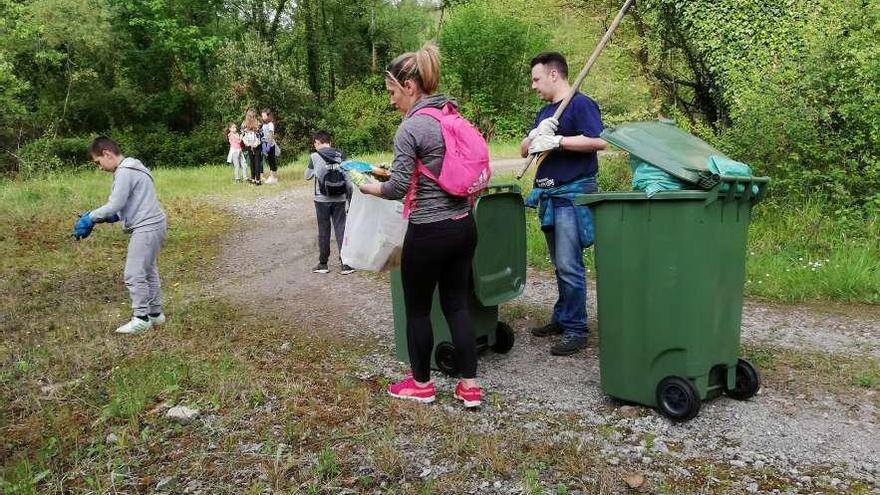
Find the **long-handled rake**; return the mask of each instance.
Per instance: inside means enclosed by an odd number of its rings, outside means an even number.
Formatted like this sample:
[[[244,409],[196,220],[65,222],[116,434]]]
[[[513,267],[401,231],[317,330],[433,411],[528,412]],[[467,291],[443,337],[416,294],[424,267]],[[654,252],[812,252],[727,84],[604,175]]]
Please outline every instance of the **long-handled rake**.
[[[635,4],[635,0],[627,0],[615,18],[605,34],[587,61],[584,67],[578,75],[572,87],[570,92],[562,101],[552,116],[558,120],[573,97],[579,89],[582,83],[601,53],[612,37],[614,32],[622,20],[628,10]],[[533,162],[537,161],[539,166],[549,152],[549,151],[529,155],[522,169],[516,177],[517,179],[521,179]]]

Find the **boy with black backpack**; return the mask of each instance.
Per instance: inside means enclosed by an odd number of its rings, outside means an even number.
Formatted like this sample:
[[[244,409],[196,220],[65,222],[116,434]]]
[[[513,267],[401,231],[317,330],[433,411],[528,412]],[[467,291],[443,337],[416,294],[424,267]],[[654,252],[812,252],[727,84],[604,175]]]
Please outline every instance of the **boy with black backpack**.
[[[319,249],[319,263],[312,269],[314,273],[329,273],[328,263],[330,252],[330,238],[331,222],[334,231],[337,245],[341,252],[346,218],[346,202],[350,186],[348,178],[341,166],[345,158],[343,153],[332,146],[329,133],[325,131],[318,131],[312,134],[313,144],[316,151],[310,155],[309,163],[304,176],[306,180],[314,179],[314,199],[317,217]],[[341,264],[341,273],[345,275],[355,272],[349,265]]]

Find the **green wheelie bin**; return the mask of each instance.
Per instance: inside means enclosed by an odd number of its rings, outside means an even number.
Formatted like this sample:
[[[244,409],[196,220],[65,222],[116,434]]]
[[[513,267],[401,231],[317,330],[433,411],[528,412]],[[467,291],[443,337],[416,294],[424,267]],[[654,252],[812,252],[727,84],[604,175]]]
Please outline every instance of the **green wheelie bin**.
[[[474,322],[477,344],[480,351],[490,348],[497,353],[507,353],[514,345],[514,334],[511,327],[498,319],[498,306],[519,296],[524,289],[526,280],[526,229],[524,205],[520,187],[515,184],[499,184],[491,186],[475,200],[473,211],[477,232],[477,245],[472,266],[473,291],[471,295],[470,310]],[[454,348],[447,323],[441,309],[438,292],[435,291],[431,314],[434,342],[432,357],[432,367],[453,376],[458,372]],[[399,269],[391,272],[391,287],[395,335],[396,355],[399,360],[409,363],[406,329],[406,314],[401,277]]]
[[[582,195],[576,203],[589,205],[594,216],[601,387],[608,396],[657,408],[672,421],[687,421],[698,414],[702,401],[723,394],[742,401],[753,396],[761,386],[758,371],[748,362],[739,358],[747,236],[753,206],[763,198],[769,179],[763,177],[718,175],[707,167],[711,156],[726,158],[710,145],[664,121],[627,124],[606,130],[601,137],[628,152],[633,163],[641,162],[656,166],[687,185],[688,190],[658,192],[649,198],[645,192],[613,192]]]

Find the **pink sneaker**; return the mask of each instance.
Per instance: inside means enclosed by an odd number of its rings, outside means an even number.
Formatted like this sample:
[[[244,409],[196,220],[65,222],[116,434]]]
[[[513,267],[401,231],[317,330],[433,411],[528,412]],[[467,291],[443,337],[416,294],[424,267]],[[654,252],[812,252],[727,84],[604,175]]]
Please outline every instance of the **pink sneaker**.
[[[388,392],[391,396],[399,399],[412,400],[423,403],[430,403],[434,401],[436,393],[433,381],[423,386],[418,386],[410,374],[403,380],[388,386]]]
[[[463,401],[465,407],[470,408],[478,407],[481,405],[482,391],[480,387],[478,386],[470,388],[465,388],[464,383],[460,380],[456,386],[454,394],[455,398]]]

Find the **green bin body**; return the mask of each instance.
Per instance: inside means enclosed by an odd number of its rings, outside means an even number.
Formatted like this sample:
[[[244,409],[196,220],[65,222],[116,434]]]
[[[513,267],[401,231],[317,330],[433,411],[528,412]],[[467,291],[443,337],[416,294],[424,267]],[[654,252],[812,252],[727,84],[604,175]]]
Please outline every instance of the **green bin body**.
[[[576,203],[589,205],[594,218],[601,381],[603,392],[613,397],[657,408],[659,385],[666,377],[680,377],[692,383],[701,401],[737,387],[740,340],[747,237],[752,207],[763,197],[767,178],[713,176],[699,166],[712,154],[722,155],[696,138],[664,123],[641,123],[611,130],[602,137],[632,154],[681,178],[691,173],[694,184],[700,180],[709,189],[660,192],[650,198],[643,192],[613,192],[582,195]],[[684,413],[677,419],[691,419],[700,406],[698,402],[692,416]],[[665,166],[665,158],[681,169]]]
[[[513,343],[513,333],[509,326],[498,320],[499,310],[497,305],[511,300],[520,295],[524,289],[526,278],[526,231],[525,214],[522,195],[518,186],[512,184],[492,186],[476,200],[473,211],[477,232],[477,243],[472,270],[474,290],[471,295],[470,310],[474,323],[478,349],[492,348],[498,352],[508,352]],[[449,328],[441,309],[438,291],[435,290],[431,313],[431,320],[434,337],[434,349],[432,353],[432,368],[454,375],[457,371]],[[399,360],[409,363],[406,329],[406,316],[401,277],[398,269],[391,272],[391,289],[393,309],[396,355]]]

